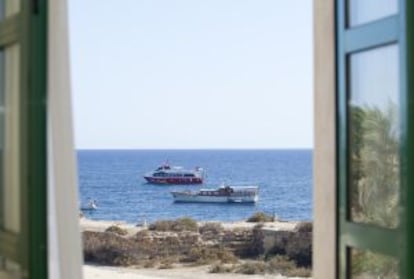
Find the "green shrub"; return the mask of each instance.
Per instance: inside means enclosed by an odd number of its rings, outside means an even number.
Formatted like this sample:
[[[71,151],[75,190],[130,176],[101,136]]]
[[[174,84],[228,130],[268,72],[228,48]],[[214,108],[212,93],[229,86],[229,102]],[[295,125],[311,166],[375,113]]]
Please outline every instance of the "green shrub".
[[[274,217],[263,212],[257,212],[247,219],[247,222],[257,222],[255,223],[264,222],[272,222],[274,221]]]

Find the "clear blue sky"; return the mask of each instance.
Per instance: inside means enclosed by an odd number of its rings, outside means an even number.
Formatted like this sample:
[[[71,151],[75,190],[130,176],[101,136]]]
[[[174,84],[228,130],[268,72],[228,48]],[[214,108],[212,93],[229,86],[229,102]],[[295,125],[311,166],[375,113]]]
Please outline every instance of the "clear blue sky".
[[[76,148],[127,148],[311,148],[313,144],[313,69],[312,0],[85,0],[69,0],[72,80]]]

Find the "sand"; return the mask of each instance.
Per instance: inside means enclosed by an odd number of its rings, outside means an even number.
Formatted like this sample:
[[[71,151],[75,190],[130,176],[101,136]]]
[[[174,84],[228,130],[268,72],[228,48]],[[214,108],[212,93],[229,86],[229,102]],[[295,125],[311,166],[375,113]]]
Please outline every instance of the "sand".
[[[208,272],[208,266],[191,267],[167,269],[135,269],[131,268],[109,267],[100,266],[84,265],[84,279],[168,279],[166,278],[175,279],[222,279],[220,278],[227,279],[287,279],[289,278],[279,275],[246,275],[229,273],[231,274],[213,274]],[[293,277],[288,279],[299,278],[297,277]]]
[[[115,225],[119,227],[127,230],[129,235],[132,235],[143,229],[147,228],[143,225],[138,226],[121,221],[98,221],[92,220],[85,218],[80,218],[80,225],[81,231],[93,231],[102,232],[112,225]],[[298,222],[288,221],[277,221],[273,222],[269,222],[263,223],[263,228],[269,230],[293,230]],[[258,224],[242,221],[237,221],[235,222],[221,222],[221,223],[225,229],[248,228],[252,228]],[[199,222],[199,225],[202,226],[205,222]]]

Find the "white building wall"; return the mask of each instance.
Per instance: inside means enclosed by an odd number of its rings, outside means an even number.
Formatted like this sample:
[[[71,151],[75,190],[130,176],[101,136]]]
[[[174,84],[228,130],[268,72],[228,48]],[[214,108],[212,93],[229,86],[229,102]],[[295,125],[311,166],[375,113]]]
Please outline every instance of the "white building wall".
[[[49,51],[48,62],[48,92],[49,96],[48,119],[48,198],[49,214],[48,218],[49,226],[49,279],[65,279],[82,278],[82,267],[83,261],[81,251],[81,242],[79,226],[78,195],[76,157],[74,145],[71,97],[68,27],[68,9],[66,0],[49,0],[49,8],[48,47]]]

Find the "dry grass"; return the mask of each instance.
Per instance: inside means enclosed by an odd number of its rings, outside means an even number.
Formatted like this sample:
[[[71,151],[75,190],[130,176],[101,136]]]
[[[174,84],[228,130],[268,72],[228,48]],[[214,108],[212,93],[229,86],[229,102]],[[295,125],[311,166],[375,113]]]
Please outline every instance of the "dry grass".
[[[156,231],[172,231],[176,232],[189,231],[198,232],[198,225],[196,221],[190,218],[186,217],[182,218],[181,218],[174,220],[163,220],[157,221],[149,226],[149,230]]]
[[[206,223],[202,226],[199,229],[200,234],[212,234],[216,235],[222,232],[223,232],[224,229],[221,223],[215,222],[210,222]]]
[[[297,225],[294,231],[282,231],[277,234],[275,247],[265,254],[263,250],[257,248],[263,246],[263,232],[259,223],[252,229],[242,229],[224,230],[220,223],[207,223],[199,228],[194,220],[186,217],[172,221],[160,221],[154,223],[150,230],[141,230],[134,236],[126,237],[123,229],[116,226],[111,226],[104,232],[91,232],[87,231],[83,233],[85,261],[104,265],[127,266],[133,265],[148,268],[154,268],[167,269],[172,268],[179,263],[187,263],[191,265],[211,265],[210,273],[220,273],[235,272],[245,274],[253,274],[278,273],[288,276],[306,277],[311,275],[312,239],[312,223],[301,223]],[[260,216],[258,219],[263,220]]]
[[[261,261],[256,261],[258,262],[246,262],[238,266],[235,271],[238,273],[251,275],[256,274],[264,274],[266,270],[266,263],[265,263]]]
[[[246,222],[252,222],[256,223],[265,222],[272,222],[274,221],[274,217],[263,212],[257,212],[246,220],[248,221]]]
[[[176,263],[178,262],[178,258],[176,257],[168,257],[163,259],[162,259],[158,268],[161,269],[170,269],[174,268],[174,263]]]
[[[196,247],[192,249],[187,257],[183,258],[182,261],[183,262],[193,263],[202,265],[205,264],[209,264],[217,262],[224,263],[235,263],[239,260],[233,253],[221,247]]]
[[[235,267],[234,265],[231,265],[219,263],[211,266],[209,270],[210,273],[230,273],[234,271]]]
[[[121,236],[124,236],[128,234],[128,231],[125,229],[123,229],[115,225],[113,225],[109,227],[104,231],[107,232],[114,233]]]
[[[298,267],[298,268],[286,271],[286,273],[282,275],[284,275],[290,277],[305,277],[303,278],[311,277],[312,275],[312,270],[308,268]]]
[[[139,260],[139,251],[136,250],[134,243],[130,240],[113,233],[109,233],[89,232],[87,231],[83,233],[84,255],[85,261],[107,265],[126,266],[136,264]]]
[[[309,277],[311,276],[311,272],[310,268],[298,267],[295,262],[291,260],[286,256],[276,256],[267,261],[267,272],[270,273],[279,273],[285,276],[294,277],[292,276],[303,277]]]

